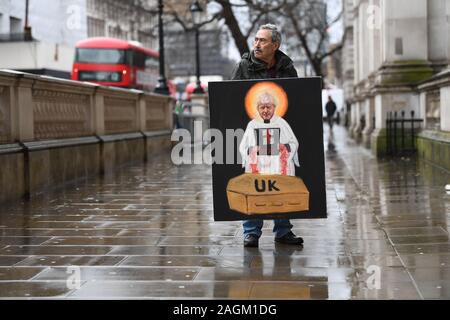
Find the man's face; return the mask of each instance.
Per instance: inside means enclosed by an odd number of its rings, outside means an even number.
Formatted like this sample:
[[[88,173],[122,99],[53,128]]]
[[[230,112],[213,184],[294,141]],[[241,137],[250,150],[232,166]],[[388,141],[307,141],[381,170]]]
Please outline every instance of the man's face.
[[[255,56],[258,59],[268,63],[274,58],[276,52],[279,48],[279,44],[272,41],[272,31],[268,30],[259,30],[256,36],[253,47]]]
[[[258,111],[261,117],[264,121],[270,121],[273,117],[275,113],[275,105],[271,104],[262,104],[258,105]]]

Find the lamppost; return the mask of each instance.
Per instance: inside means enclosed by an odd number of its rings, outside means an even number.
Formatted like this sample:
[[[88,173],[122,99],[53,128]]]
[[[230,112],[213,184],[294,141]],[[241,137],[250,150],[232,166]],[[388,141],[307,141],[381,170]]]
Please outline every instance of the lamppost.
[[[204,94],[205,92],[202,87],[200,77],[200,61],[199,38],[199,32],[201,17],[203,10],[198,1],[196,1],[191,5],[190,10],[191,11],[194,23],[195,34],[196,56],[196,68],[197,86],[193,92],[195,94]]]
[[[160,75],[158,80],[158,84],[155,89],[155,93],[166,95],[169,95],[169,89],[167,85],[167,81],[165,75],[165,64],[164,35],[163,20],[162,18],[164,6],[163,4],[163,0],[158,0],[158,8],[159,38],[159,45],[160,49],[159,60],[159,69]]]

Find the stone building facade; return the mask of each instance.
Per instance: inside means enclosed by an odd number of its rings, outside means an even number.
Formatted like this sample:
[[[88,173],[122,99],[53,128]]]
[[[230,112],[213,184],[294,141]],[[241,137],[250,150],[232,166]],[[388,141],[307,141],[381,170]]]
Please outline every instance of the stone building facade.
[[[181,81],[191,81],[196,74],[196,52],[195,33],[192,14],[190,10],[194,1],[190,0],[165,0],[165,19],[173,22],[176,15],[186,27],[184,28],[177,22],[170,23],[166,25],[165,34],[165,52],[167,57],[168,71],[170,77],[175,78]],[[229,58],[229,50],[231,39],[229,32],[223,24],[217,21],[213,21],[201,26],[199,34],[200,73],[203,82],[212,77],[215,79],[229,79],[233,68],[236,62]],[[203,11],[201,15],[200,21],[209,21],[214,13],[218,10],[217,4],[210,3],[209,6],[205,0],[200,0],[199,3]]]
[[[139,41],[146,47],[159,51],[157,27],[158,22],[156,8],[157,0],[131,0],[127,1],[117,0],[34,0],[29,2],[29,25],[32,29],[33,41],[24,41],[25,13],[25,0],[0,0],[0,51],[2,55],[0,62],[0,68],[39,72],[60,77],[68,77],[72,67],[76,42],[91,37],[112,37],[127,40]]]
[[[34,39],[63,46],[74,47],[76,42],[87,37],[86,16],[86,0],[35,0],[29,2],[29,24],[32,28],[32,34]],[[25,25],[25,13],[26,11],[25,0],[0,0],[0,34],[4,42],[23,33]]]
[[[419,138],[424,143],[419,143],[419,153],[424,154],[423,147],[429,143],[436,144],[432,137],[439,137],[439,145],[448,150],[450,141],[450,100],[447,95],[450,76],[448,68],[450,61],[450,1],[444,0],[344,0],[346,18],[345,27],[354,37],[349,37],[344,51],[344,66],[346,99],[350,110],[350,131],[355,138],[361,138],[373,151],[376,155],[384,155],[386,151],[386,119],[389,112],[415,112],[416,117],[424,119],[424,130]],[[450,164],[444,159],[438,163]]]
[[[127,1],[117,0],[86,0],[87,24],[87,33],[88,37],[109,37],[127,40],[133,40],[141,42],[146,47],[158,50],[158,45],[157,22],[158,24],[156,12],[157,0],[131,0]]]

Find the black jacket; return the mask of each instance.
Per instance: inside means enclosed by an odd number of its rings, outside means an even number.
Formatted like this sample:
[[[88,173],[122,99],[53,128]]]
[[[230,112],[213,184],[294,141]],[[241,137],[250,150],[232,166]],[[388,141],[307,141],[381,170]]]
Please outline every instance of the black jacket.
[[[247,53],[243,55],[241,62],[237,64],[233,72],[232,76],[232,80],[264,79],[268,79],[269,77],[267,70],[267,64],[255,58],[253,51],[251,53]],[[299,76],[296,70],[293,65],[293,61],[285,54],[278,50],[275,55],[276,61],[276,78],[295,78]]]
[[[337,107],[335,103],[333,102],[335,101],[329,101],[326,105],[326,111],[329,116],[334,116],[335,112],[336,114],[337,108]]]

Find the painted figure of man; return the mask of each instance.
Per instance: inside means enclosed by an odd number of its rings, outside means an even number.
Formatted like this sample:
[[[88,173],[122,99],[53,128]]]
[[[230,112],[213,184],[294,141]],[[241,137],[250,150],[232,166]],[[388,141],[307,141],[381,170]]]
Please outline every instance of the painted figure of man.
[[[262,174],[295,176],[295,166],[299,166],[298,154],[297,153],[299,145],[298,141],[288,123],[282,118],[275,114],[277,106],[276,100],[270,93],[264,93],[257,99],[257,109],[259,116],[250,122],[247,128],[240,146],[240,152],[243,160],[246,173]]]

